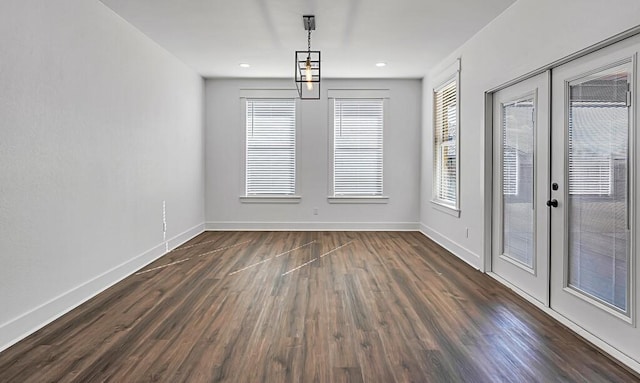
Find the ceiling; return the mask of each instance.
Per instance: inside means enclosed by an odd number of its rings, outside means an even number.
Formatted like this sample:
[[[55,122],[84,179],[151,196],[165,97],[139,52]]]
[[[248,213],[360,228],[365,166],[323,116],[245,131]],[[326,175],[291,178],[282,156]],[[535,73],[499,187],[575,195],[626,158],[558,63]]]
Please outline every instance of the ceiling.
[[[307,36],[303,26],[302,14],[316,15],[316,29],[312,34],[312,49],[322,51],[322,76],[332,78],[420,78],[433,66],[471,37],[512,4],[514,0],[100,0],[106,5],[153,40],[205,77],[293,77],[294,50],[307,50]],[[387,63],[386,67],[376,67],[377,62]],[[241,63],[251,64],[249,68],[239,67]]]

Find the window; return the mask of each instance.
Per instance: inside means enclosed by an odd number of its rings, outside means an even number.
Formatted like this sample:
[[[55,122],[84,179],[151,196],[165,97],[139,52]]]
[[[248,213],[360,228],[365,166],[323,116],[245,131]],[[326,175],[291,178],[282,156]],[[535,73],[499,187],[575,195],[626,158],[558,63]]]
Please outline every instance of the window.
[[[296,134],[296,108],[294,99],[246,99],[246,196],[291,196],[295,195],[296,152],[295,148]]]
[[[336,98],[334,102],[333,119],[333,197],[381,197],[383,193],[383,109],[384,99]]]
[[[434,90],[434,203],[456,210],[458,209],[458,168],[459,164],[458,147],[458,75],[448,79],[442,86]]]

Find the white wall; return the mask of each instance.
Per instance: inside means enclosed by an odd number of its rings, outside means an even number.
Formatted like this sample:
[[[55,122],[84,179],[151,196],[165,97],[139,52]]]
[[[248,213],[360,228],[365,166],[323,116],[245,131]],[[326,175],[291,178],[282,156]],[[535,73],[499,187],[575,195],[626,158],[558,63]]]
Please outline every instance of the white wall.
[[[74,306],[163,253],[162,201],[166,199],[167,209],[169,247],[201,231],[204,218],[203,79],[96,0],[3,0],[0,4],[0,350],[24,335]]]
[[[483,246],[484,214],[491,214],[483,206],[484,180],[483,176],[484,92],[488,90],[640,24],[640,2],[633,0],[614,0],[610,1],[594,0],[519,0],[496,19],[446,59],[429,74],[428,78],[434,78],[457,58],[461,57],[460,144],[460,200],[461,216],[457,218],[435,210],[431,203],[433,155],[432,140],[432,89],[435,84],[424,80],[423,93],[423,147],[421,223],[424,232],[476,267],[481,268],[483,257]],[[469,227],[469,237],[465,236]]]
[[[298,170],[297,193],[303,197],[299,204],[242,204],[238,198],[244,193],[244,131],[239,89],[296,89],[291,79],[271,80],[212,79],[206,81],[206,220],[209,229],[358,229],[416,229],[419,221],[421,89],[421,80],[323,80],[322,85],[323,95],[321,100],[301,101],[301,121],[297,142]],[[388,89],[390,93],[384,130],[384,193],[390,197],[388,204],[331,204],[327,203],[329,176],[329,107],[326,95],[327,89]],[[319,215],[313,215],[313,208],[318,208]]]

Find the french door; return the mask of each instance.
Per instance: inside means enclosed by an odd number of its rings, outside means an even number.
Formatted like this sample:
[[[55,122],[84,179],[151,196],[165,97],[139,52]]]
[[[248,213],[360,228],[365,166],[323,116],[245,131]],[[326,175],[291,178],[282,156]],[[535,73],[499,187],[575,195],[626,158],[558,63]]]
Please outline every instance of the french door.
[[[640,35],[599,50],[493,94],[493,191],[491,268],[494,273],[612,347],[618,356],[640,363],[640,331],[637,312],[640,293],[637,248],[640,190],[638,186],[640,135],[636,131],[637,90],[640,86],[637,74],[637,59],[640,52]]]
[[[494,93],[494,109],[493,156],[494,170],[492,250],[492,271],[544,304],[548,306],[549,286],[548,228],[549,224],[549,211],[545,204],[548,199],[549,143],[549,76],[547,72]]]
[[[634,106],[637,100],[636,58],[640,48],[639,39],[634,37],[554,69],[552,73],[552,87],[551,210],[551,308],[636,361],[640,363],[640,332],[637,326],[638,271],[635,244],[637,236],[636,223],[638,194],[636,186],[638,166],[637,141]]]

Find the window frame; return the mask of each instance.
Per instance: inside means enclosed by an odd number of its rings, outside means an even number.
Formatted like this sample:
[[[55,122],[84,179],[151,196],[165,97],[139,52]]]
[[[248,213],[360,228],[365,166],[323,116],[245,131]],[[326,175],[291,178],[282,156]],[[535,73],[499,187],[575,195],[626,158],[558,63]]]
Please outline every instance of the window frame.
[[[459,217],[461,212],[460,207],[460,136],[461,129],[460,106],[460,59],[457,59],[455,63],[442,72],[433,82],[437,85],[433,88],[431,93],[432,115],[432,162],[432,196],[431,203],[433,208],[439,211],[446,213],[455,217]],[[438,132],[438,128],[436,125],[436,107],[437,93],[441,91],[453,83],[455,83],[456,117],[456,136],[454,141],[437,140]],[[439,193],[440,185],[438,178],[438,172],[442,170],[438,168],[439,163],[438,158],[441,154],[440,146],[447,144],[455,143],[456,149],[455,183],[456,187],[455,196],[455,201],[452,202],[441,198]]]
[[[245,203],[258,204],[262,203],[271,204],[292,204],[300,203],[301,197],[298,193],[299,166],[298,145],[298,140],[300,132],[300,103],[295,89],[242,89],[240,92],[240,103],[241,127],[243,131],[242,150],[242,173],[239,199],[241,203]],[[280,99],[293,100],[295,109],[294,146],[294,168],[294,194],[255,194],[247,195],[247,126],[247,102],[250,100],[268,100],[271,99]]]
[[[385,139],[388,122],[388,101],[390,97],[390,92],[386,89],[329,89],[327,94],[329,103],[328,112],[328,146],[328,194],[327,201],[331,204],[387,204],[390,197],[385,194]],[[335,139],[334,135],[335,123],[335,99],[360,99],[364,100],[369,99],[376,99],[382,101],[382,111],[383,115],[382,130],[382,195],[336,195],[334,188],[335,160],[334,156],[335,152]]]

